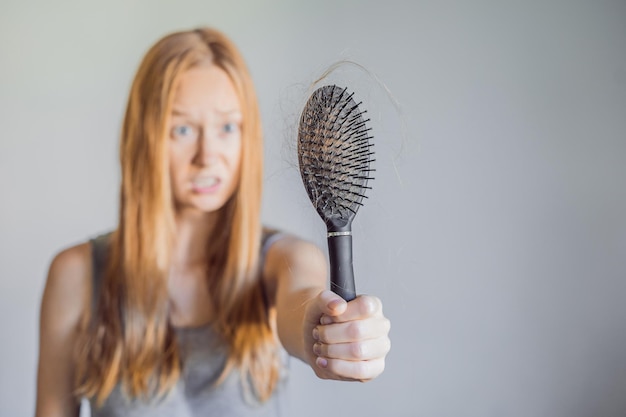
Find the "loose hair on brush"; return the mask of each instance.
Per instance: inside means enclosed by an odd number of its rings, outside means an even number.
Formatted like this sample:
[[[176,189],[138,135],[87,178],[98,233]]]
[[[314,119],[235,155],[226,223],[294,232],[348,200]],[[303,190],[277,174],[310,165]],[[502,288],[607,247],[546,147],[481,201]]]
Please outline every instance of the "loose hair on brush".
[[[251,77],[242,57],[233,43],[218,30],[204,28],[195,30],[173,33],[160,40],[148,51],[140,65],[132,84],[122,129],[120,146],[121,180],[119,225],[110,238],[107,266],[93,311],[83,331],[77,354],[76,390],[78,395],[94,398],[100,406],[119,382],[126,395],[133,397],[149,398],[166,394],[180,377],[181,365],[174,330],[168,320],[167,280],[175,234],[175,214],[168,167],[168,120],[180,75],[194,66],[216,65],[227,73],[237,92],[243,113],[241,161],[238,184],[233,195],[219,212],[221,229],[206,243],[211,275],[208,281],[210,302],[214,309],[214,328],[229,346],[229,355],[224,369],[217,383],[221,383],[231,371],[238,370],[245,389],[261,401],[267,400],[277,385],[280,369],[277,341],[271,328],[260,275],[259,256],[261,232],[260,214],[262,182],[262,133],[258,105]]]

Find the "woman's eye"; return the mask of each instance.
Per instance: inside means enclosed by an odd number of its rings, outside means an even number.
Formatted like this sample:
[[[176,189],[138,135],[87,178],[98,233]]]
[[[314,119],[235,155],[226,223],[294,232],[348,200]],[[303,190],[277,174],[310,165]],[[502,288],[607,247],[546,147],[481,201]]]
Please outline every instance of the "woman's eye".
[[[228,133],[233,133],[237,131],[238,129],[238,125],[235,123],[225,123],[223,127],[223,132]]]
[[[179,126],[174,126],[172,130],[173,136],[177,138],[192,138],[194,135],[194,130],[191,126],[185,125],[177,125]]]

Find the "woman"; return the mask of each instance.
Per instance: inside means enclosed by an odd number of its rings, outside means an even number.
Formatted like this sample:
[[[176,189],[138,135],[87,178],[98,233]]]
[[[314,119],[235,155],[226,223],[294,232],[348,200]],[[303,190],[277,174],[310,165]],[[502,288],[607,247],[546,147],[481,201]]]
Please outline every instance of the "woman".
[[[230,41],[216,30],[202,29],[168,35],[150,49],[139,68],[130,93],[120,146],[122,176],[119,225],[114,232],[62,251],[52,261],[42,303],[36,416],[77,416],[81,397],[90,400],[93,416],[277,415],[284,372],[284,351],[310,365],[319,378],[366,381],[381,374],[390,344],[388,337],[389,323],[377,298],[363,295],[348,303],[326,289],[326,262],[318,248],[297,238],[263,229],[260,223],[262,172],[262,138],[258,107],[252,82],[241,55]]]

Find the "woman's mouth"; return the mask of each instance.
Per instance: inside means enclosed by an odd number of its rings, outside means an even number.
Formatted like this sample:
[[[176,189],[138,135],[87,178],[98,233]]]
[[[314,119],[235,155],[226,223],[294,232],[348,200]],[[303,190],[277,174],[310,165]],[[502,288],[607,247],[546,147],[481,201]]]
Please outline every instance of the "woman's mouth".
[[[216,177],[202,177],[192,180],[192,188],[194,192],[201,193],[210,193],[215,192],[218,188],[220,183],[220,179]]]

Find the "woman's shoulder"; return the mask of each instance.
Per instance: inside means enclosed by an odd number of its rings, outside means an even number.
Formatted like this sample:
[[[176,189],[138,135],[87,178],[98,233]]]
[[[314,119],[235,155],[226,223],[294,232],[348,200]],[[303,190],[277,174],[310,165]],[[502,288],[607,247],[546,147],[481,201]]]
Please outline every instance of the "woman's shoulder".
[[[269,257],[275,257],[296,256],[300,254],[305,254],[319,251],[319,247],[312,242],[303,238],[292,232],[273,227],[263,226],[262,250],[263,254]]]
[[[298,268],[304,266],[309,267],[322,268],[326,268],[326,258],[319,246],[312,242],[289,232],[277,232],[276,237],[267,250],[264,270],[266,278],[278,277],[283,272],[287,270],[293,271]]]
[[[80,287],[91,272],[91,250],[92,246],[91,241],[87,241],[68,247],[62,249],[55,254],[50,264],[47,284],[56,286],[76,288],[76,286]]]
[[[88,262],[90,256],[91,246],[91,241],[88,240],[72,246],[66,247],[58,251],[54,256],[50,265],[50,271],[56,274],[61,273],[65,273],[69,271],[73,271],[84,268]]]
[[[106,251],[112,232],[109,232],[98,235],[83,242],[63,248],[55,254],[50,264],[48,280],[53,282],[51,284],[65,286],[80,286],[91,283],[92,271],[93,263],[98,252]]]
[[[89,241],[59,250],[51,261],[41,303],[39,329],[40,327],[37,405],[36,415],[78,415],[78,407],[72,394],[72,376],[74,372],[74,355],[78,338],[90,311],[88,304],[90,300],[88,295],[91,291],[90,278],[91,268],[90,263],[91,245]]]
[[[92,248],[90,240],[70,247],[64,248],[56,253],[51,261],[42,300],[41,314],[48,317],[47,323],[55,327],[64,327],[78,325],[89,309],[91,298],[92,282],[91,278],[92,270]]]

